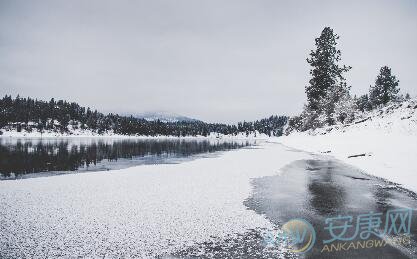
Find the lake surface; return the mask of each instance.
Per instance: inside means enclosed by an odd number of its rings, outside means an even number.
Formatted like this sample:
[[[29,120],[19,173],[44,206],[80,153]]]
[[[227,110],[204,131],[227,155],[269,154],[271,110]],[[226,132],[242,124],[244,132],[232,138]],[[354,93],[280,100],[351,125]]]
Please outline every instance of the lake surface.
[[[256,141],[244,140],[198,139],[127,139],[105,138],[35,138],[31,139],[5,138],[0,138],[0,179],[12,179],[52,175],[78,171],[103,171],[126,168],[133,166],[145,164],[178,163],[182,161],[211,155],[215,152],[236,149],[256,144]]]

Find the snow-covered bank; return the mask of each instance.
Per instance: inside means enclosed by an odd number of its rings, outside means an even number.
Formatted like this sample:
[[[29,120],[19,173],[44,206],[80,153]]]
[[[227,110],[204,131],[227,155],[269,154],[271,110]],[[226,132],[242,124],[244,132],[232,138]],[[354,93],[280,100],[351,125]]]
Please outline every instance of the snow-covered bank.
[[[284,146],[271,143],[264,143],[257,147],[225,152],[219,157],[200,159],[180,164],[149,165],[114,171],[78,174],[0,182],[0,257],[8,257],[47,258],[60,256],[65,257],[130,257],[139,258],[150,257],[173,252],[191,245],[209,240],[213,237],[224,237],[230,234],[241,234],[249,229],[272,228],[271,224],[262,216],[246,208],[243,204],[244,200],[249,197],[252,189],[250,182],[252,178],[276,174],[285,165],[293,160],[307,158],[308,154],[297,152],[289,152]]]
[[[48,131],[42,132],[36,131],[28,132],[24,130],[19,132],[15,130],[5,130],[0,129],[0,138],[66,138],[123,138],[146,139],[206,139],[210,138],[223,139],[269,139],[268,135],[257,133],[251,133],[247,135],[243,133],[239,133],[235,135],[227,135],[216,133],[211,133],[206,136],[199,135],[195,136],[181,136],[159,135],[155,136],[139,135],[124,135],[118,134],[111,132],[107,132],[100,134],[89,130],[85,130],[71,131],[68,133],[64,133],[52,131]]]
[[[288,146],[307,151],[322,153],[326,153],[355,166],[359,167],[367,173],[387,179],[415,192],[417,192],[417,172],[416,167],[413,163],[417,156],[417,100],[397,104],[393,104],[382,109],[373,111],[350,125],[344,126],[336,126],[317,130],[314,132],[293,133],[288,136],[281,137],[273,140]]]

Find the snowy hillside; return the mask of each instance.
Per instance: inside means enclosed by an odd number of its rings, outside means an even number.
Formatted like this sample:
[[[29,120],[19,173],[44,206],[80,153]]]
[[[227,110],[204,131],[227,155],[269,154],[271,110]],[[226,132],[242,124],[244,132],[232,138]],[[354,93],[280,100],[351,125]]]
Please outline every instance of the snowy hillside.
[[[294,132],[287,136],[278,138],[277,141],[285,145],[304,150],[319,153],[328,154],[363,169],[366,173],[378,176],[400,184],[404,187],[417,192],[417,172],[414,165],[411,163],[417,156],[417,100],[413,99],[402,103],[392,104],[386,107],[362,114],[352,123],[348,125],[339,125],[323,128],[308,132]]]
[[[353,123],[345,125],[338,125],[324,128],[309,133],[316,134],[326,134],[334,130],[343,132],[357,130],[363,130],[367,131],[371,130],[382,131],[395,134],[399,133],[407,135],[417,135],[417,99],[406,101],[400,103],[395,103],[382,108],[359,114],[358,118]]]
[[[147,112],[134,115],[132,116],[140,119],[144,119],[148,121],[157,121],[158,119],[162,122],[195,122],[199,120],[176,114],[163,111],[159,111],[157,112]]]

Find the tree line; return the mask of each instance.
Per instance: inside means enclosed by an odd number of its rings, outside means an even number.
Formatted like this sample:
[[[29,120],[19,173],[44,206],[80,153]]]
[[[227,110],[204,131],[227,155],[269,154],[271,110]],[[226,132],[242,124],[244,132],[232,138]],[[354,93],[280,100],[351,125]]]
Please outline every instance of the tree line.
[[[37,131],[41,132],[48,131],[54,131],[64,133],[70,133],[76,130],[90,130],[98,134],[102,134],[108,132],[125,135],[135,135],[156,136],[160,135],[181,136],[207,136],[211,133],[217,133],[227,135],[235,135],[242,133],[249,135],[257,132],[266,134],[270,136],[277,136],[282,135],[284,125],[287,123],[287,116],[273,116],[252,122],[240,122],[236,125],[232,125],[217,123],[206,123],[202,121],[179,121],[175,122],[149,121],[131,116],[123,116],[111,113],[106,115],[95,110],[83,107],[74,102],[68,102],[64,100],[56,100],[52,98],[49,102],[30,98],[21,98],[19,95],[13,99],[11,95],[7,95],[0,100],[0,128],[9,129],[14,129],[19,132],[23,130],[28,132]]]
[[[311,77],[308,84],[305,88],[307,97],[307,101],[301,114],[289,119],[288,132],[295,130],[303,131],[320,127],[333,125],[337,123],[349,123],[353,121],[358,113],[372,110],[386,105],[391,102],[396,102],[411,98],[409,94],[403,95],[399,93],[399,81],[393,73],[390,67],[386,66],[381,67],[374,84],[369,86],[369,93],[358,97],[356,95],[352,97],[349,86],[346,81],[345,75],[352,67],[341,64],[341,52],[337,47],[337,43],[339,36],[329,27],[325,27],[318,38],[315,39],[315,43],[316,49],[311,51],[307,60],[308,64],[311,66],[310,73]]]

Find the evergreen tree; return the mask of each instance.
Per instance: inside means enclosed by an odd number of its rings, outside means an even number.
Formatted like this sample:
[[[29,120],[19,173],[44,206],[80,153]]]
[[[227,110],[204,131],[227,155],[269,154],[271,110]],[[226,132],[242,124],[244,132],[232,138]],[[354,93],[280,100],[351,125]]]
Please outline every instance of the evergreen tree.
[[[378,75],[374,86],[370,86],[369,95],[370,101],[373,107],[377,107],[381,105],[386,105],[388,102],[393,101],[398,99],[398,94],[400,90],[398,87],[400,81],[391,73],[391,69],[387,66],[381,67],[379,75]]]
[[[316,50],[311,52],[307,61],[312,67],[310,71],[311,78],[308,85],[306,86],[307,102],[304,113],[304,128],[317,127],[324,120],[329,124],[334,124],[334,112],[338,102],[349,97],[349,88],[346,83],[344,73],[349,71],[352,67],[338,64],[341,60],[341,51],[337,47],[337,41],[340,37],[329,27],[325,27],[322,32],[319,38],[315,39]]]
[[[355,104],[349,93],[350,87],[348,87],[344,81],[339,85],[335,86],[333,90],[328,92],[328,97],[325,102],[326,118],[326,122],[330,125],[334,124],[337,121],[343,123],[347,122],[351,122],[354,118]]]
[[[365,94],[356,99],[355,101],[357,109],[358,109],[363,112],[366,111],[368,111],[372,109],[372,106],[370,102],[367,94]]]
[[[344,66],[339,65],[341,58],[341,51],[336,48],[337,42],[339,36],[332,31],[334,30],[329,27],[325,27],[322,32],[319,38],[315,38],[316,51],[311,50],[310,57],[306,61],[313,67],[310,71],[311,78],[307,87],[306,85],[306,91],[308,104],[307,105],[310,110],[318,110],[322,109],[322,101],[327,98],[327,93],[345,81],[343,73],[349,71],[351,67],[343,65]]]

